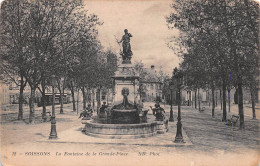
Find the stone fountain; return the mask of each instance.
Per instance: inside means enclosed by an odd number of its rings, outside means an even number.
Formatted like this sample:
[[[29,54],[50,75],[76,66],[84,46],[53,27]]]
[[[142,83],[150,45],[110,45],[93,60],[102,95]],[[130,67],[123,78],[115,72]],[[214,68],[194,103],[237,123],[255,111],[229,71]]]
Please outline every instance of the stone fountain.
[[[148,110],[144,110],[140,105],[140,94],[138,93],[139,85],[139,75],[135,72],[134,68],[131,63],[132,51],[124,49],[121,53],[122,57],[122,63],[118,67],[113,78],[113,82],[114,86],[113,91],[113,105],[107,109],[105,118],[101,118],[96,116],[89,120],[82,119],[82,123],[85,125],[82,131],[86,134],[92,136],[106,138],[115,138],[119,139],[124,138],[126,139],[131,138],[138,138],[152,136],[158,133],[165,133],[161,131],[168,131],[168,122],[167,120],[163,126],[164,122],[160,122],[153,120],[147,120],[146,115]],[[123,46],[129,44],[130,46],[130,43],[125,44],[123,41]],[[125,34],[122,39],[124,38]]]

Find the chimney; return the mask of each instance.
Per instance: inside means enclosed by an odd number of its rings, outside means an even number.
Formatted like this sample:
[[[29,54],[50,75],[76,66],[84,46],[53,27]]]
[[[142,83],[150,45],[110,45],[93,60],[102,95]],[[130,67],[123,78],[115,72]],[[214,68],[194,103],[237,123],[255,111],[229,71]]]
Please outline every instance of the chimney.
[[[151,65],[151,70],[154,70],[155,66],[153,65]]]

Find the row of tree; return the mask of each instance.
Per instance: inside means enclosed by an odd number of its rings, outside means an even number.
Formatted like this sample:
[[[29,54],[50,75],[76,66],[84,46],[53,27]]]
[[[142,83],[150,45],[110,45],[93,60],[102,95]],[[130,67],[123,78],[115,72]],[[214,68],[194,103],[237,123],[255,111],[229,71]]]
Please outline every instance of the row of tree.
[[[34,102],[35,100],[35,93],[37,89],[41,92],[43,101],[43,111],[42,116],[46,121],[45,90],[51,83],[51,76],[55,75],[56,80],[60,95],[60,102],[61,104],[60,113],[63,113],[63,95],[66,88],[71,90],[73,102],[73,110],[76,111],[74,92],[76,87],[82,91],[84,101],[83,107],[86,108],[86,93],[95,88],[99,90],[102,88],[111,86],[111,77],[116,69],[117,63],[116,55],[111,51],[103,51],[102,47],[97,37],[97,26],[102,25],[98,17],[94,14],[89,14],[81,0],[70,1],[66,0],[37,0],[33,1],[27,0],[7,0],[2,2],[0,20],[1,24],[0,29],[1,69],[3,72],[3,79],[11,79],[14,81],[19,80],[16,84],[20,87],[19,104],[19,109],[18,120],[23,119],[23,92],[26,85],[29,84],[31,90],[29,102],[30,111],[29,122],[34,124],[35,116]]]
[[[222,89],[223,107],[223,121],[227,121],[226,100],[227,96],[226,92],[235,87],[238,94],[238,105],[240,120],[240,129],[244,129],[243,94],[243,88],[249,88],[251,92],[252,107],[253,113],[253,118],[256,118],[255,113],[255,101],[259,75],[259,5],[256,1],[240,0],[174,0],[171,6],[173,10],[171,14],[167,19],[169,28],[177,28],[180,32],[180,36],[173,38],[172,42],[176,46],[172,46],[170,41],[169,46],[176,51],[176,53],[184,59],[180,66],[184,73],[185,83],[190,90],[196,90],[200,88],[206,88],[211,89],[212,95],[212,117],[214,117],[215,102],[214,92],[218,89]]]

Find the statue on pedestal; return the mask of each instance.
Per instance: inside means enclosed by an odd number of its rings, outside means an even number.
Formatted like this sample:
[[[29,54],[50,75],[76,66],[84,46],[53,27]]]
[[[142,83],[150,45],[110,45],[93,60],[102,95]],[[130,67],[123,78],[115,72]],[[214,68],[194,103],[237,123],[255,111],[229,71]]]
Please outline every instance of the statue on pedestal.
[[[126,28],[124,31],[125,34],[123,35],[121,40],[117,42],[119,43],[118,44],[122,43],[123,50],[124,51],[120,53],[122,57],[123,61],[122,64],[131,64],[131,59],[133,54],[131,50],[130,40],[130,36],[131,38],[132,36],[129,32],[128,34],[128,30]]]
[[[155,106],[155,108],[153,108],[150,106],[153,112],[153,114],[156,118],[156,121],[163,121],[165,118],[165,111],[162,107],[161,108],[159,103],[156,103]]]

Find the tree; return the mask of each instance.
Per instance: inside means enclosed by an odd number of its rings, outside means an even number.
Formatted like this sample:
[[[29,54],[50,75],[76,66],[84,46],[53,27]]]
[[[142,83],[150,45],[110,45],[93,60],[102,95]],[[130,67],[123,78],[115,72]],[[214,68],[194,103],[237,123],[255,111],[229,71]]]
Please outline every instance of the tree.
[[[62,61],[62,67],[67,66],[67,50],[77,43],[80,35],[85,35],[90,41],[98,33],[94,26],[99,23],[96,15],[87,15],[82,2],[81,1],[45,0],[37,0],[35,1],[11,1],[13,4],[5,2],[2,6],[2,19],[3,19],[1,28],[5,30],[4,32],[3,40],[8,42],[6,43],[4,48],[14,52],[17,51],[19,53],[8,53],[9,58],[16,60],[9,63],[16,67],[18,63],[23,68],[21,72],[31,88],[31,94],[29,102],[30,104],[30,114],[29,119],[30,123],[34,123],[34,108],[35,92],[41,83],[42,85],[42,91],[44,95],[45,81],[47,79],[49,74],[59,74],[57,78],[61,78],[61,75],[67,76],[67,73],[52,73],[58,71],[61,66],[57,65]],[[11,46],[16,45],[16,47],[14,51]],[[11,44],[8,39],[12,39],[14,39]],[[18,18],[18,25],[16,22]],[[13,10],[14,8],[18,10]]]
[[[16,0],[11,0],[2,2],[1,11],[1,17],[0,15],[1,24],[0,28],[1,32],[0,38],[1,60],[1,69],[3,72],[5,80],[6,79],[10,78],[12,82],[14,82],[20,87],[19,100],[19,105],[18,120],[23,120],[23,104],[24,102],[23,91],[27,83],[27,79],[24,77],[27,73],[26,67],[24,61],[26,56],[29,52],[26,49],[28,43],[30,31],[30,25],[28,19],[28,2],[25,0],[18,1]]]
[[[100,95],[101,89],[108,91],[108,89],[112,89],[113,86],[112,77],[117,69],[117,58],[116,54],[111,51],[112,50],[108,50],[106,51],[101,53],[100,56],[99,60],[97,61],[95,66],[96,76],[95,84],[97,89],[97,109],[98,111],[101,105],[101,99],[100,101],[101,93]]]
[[[56,74],[58,74],[58,80],[57,80],[59,92],[60,92],[60,101],[61,105],[60,109],[60,113],[63,113],[63,100],[64,90],[67,88],[68,82],[72,79],[68,76],[71,76],[71,73],[74,65],[77,65],[74,60],[77,55],[75,53],[75,46],[77,47],[80,42],[80,38],[84,38],[86,39],[88,43],[95,42],[96,42],[97,31],[96,29],[98,25],[102,25],[97,16],[93,14],[91,15],[86,15],[87,11],[83,9],[83,11],[76,11],[70,21],[66,24],[68,31],[66,31],[63,35],[59,36],[55,44],[55,47],[58,53],[56,58],[58,62],[56,68],[57,66]],[[82,48],[77,48],[80,49]]]
[[[99,64],[97,63],[98,59],[98,53],[100,49],[101,51],[101,46],[98,40],[90,40],[85,36],[81,36],[79,41],[77,45],[73,48],[75,54],[74,58],[75,64],[72,69],[75,81],[75,86],[81,90],[82,91],[83,99],[83,109],[87,108],[86,107],[87,98],[86,91],[88,89],[94,88],[95,86],[96,81],[97,77],[96,74],[97,70],[95,70],[96,68]]]
[[[142,97],[146,96],[147,88],[144,84],[146,77],[148,74],[146,69],[145,71],[144,63],[141,61],[135,61],[134,63],[134,67],[135,71],[139,74],[140,79],[139,80],[140,84],[139,85],[139,90],[138,90],[140,95],[140,99],[142,102]]]
[[[219,78],[222,80],[221,83],[223,95],[223,116],[222,120],[226,122],[226,91],[230,73],[232,73],[232,77],[231,84],[237,88],[239,100],[240,129],[244,128],[243,98],[242,87],[246,85],[246,80],[252,80],[249,82],[253,82],[253,77],[257,71],[258,65],[254,63],[258,54],[259,49],[258,35],[259,17],[259,5],[255,2],[227,0],[216,0],[212,1],[200,0],[199,1],[193,0],[185,1],[175,0],[172,6],[173,12],[167,19],[170,28],[177,28],[184,33],[177,41],[179,45],[184,46],[189,54],[194,56],[189,60],[184,55],[183,67],[194,64],[200,64],[201,71],[193,68],[206,76],[203,84],[207,84],[211,86],[213,95],[215,85],[220,85]],[[245,78],[249,69],[253,70],[253,72],[249,74],[251,79]],[[214,105],[212,108],[212,116],[214,116]],[[203,63],[198,63],[198,58]]]

